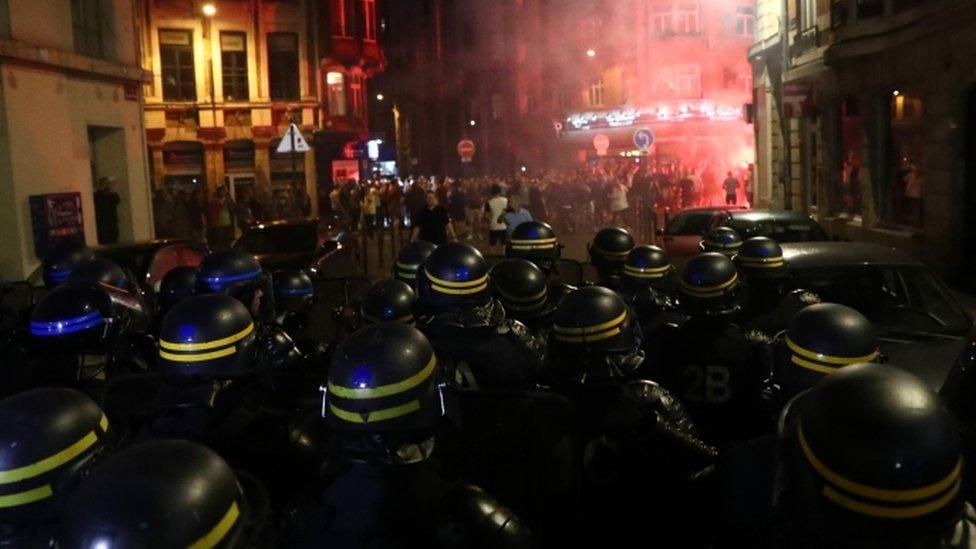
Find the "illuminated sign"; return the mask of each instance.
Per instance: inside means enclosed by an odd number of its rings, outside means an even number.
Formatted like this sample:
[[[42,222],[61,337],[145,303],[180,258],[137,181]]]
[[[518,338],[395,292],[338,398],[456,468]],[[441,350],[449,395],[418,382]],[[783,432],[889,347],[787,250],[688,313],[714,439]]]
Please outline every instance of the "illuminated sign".
[[[736,106],[718,105],[705,101],[699,102],[685,102],[670,104],[660,104],[655,107],[628,107],[606,111],[590,111],[572,114],[565,119],[569,130],[583,130],[624,127],[659,122],[680,122],[692,120],[700,120],[724,122],[738,121],[743,119],[742,109]]]

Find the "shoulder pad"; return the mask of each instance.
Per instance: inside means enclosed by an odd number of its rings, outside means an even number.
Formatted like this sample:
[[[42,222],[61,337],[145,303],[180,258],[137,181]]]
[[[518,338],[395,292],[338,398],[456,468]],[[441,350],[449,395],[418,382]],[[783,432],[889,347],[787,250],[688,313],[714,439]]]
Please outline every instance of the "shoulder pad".
[[[438,522],[434,534],[442,547],[459,548],[531,548],[536,546],[534,539],[527,527],[515,514],[511,509],[503,506],[483,490],[473,485],[460,484],[448,492],[441,502]]]

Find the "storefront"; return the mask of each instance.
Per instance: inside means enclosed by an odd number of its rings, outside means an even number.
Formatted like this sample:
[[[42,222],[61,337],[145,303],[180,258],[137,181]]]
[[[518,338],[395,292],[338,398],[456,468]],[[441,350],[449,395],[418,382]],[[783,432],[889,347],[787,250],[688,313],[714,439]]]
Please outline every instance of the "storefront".
[[[225,176],[224,180],[233,198],[246,189],[255,192],[256,179],[255,174],[255,150],[254,141],[247,139],[226,141],[223,151]]]
[[[269,144],[270,182],[273,191],[291,188],[293,181],[300,185],[305,186],[305,153],[295,153],[293,158],[293,153],[278,153],[277,150],[282,138],[273,138]]]
[[[172,191],[184,191],[191,192],[198,189],[206,190],[205,160],[204,147],[201,142],[181,141],[165,143],[163,149],[164,185]]]

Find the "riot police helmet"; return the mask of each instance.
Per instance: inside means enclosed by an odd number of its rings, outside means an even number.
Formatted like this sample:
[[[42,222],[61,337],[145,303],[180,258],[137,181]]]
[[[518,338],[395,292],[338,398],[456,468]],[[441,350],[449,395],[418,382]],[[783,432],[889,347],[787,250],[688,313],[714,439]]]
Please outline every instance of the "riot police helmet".
[[[77,266],[68,278],[68,282],[98,283],[124,289],[128,287],[130,283],[129,278],[121,267],[112,261],[99,257],[95,257]]]
[[[65,498],[98,459],[108,451],[114,442],[114,434],[110,434],[108,421],[102,410],[91,398],[73,389],[48,387],[28,391],[11,396],[0,402],[0,502],[0,523],[12,527],[26,527],[55,519]]]
[[[620,377],[632,373],[642,362],[642,355],[637,354],[640,344],[639,333],[635,318],[623,299],[615,292],[601,286],[589,286],[567,294],[556,308],[548,343],[547,362],[556,375],[562,378],[578,379],[589,376]]]
[[[254,316],[263,322],[270,320],[274,313],[274,295],[271,282],[254,256],[241,250],[227,250],[208,254],[201,262],[197,276],[197,293],[220,293],[231,296],[243,303]]]
[[[693,315],[722,316],[733,314],[741,310],[742,305],[740,297],[740,280],[737,270],[729,257],[720,253],[711,252],[697,255],[688,262],[682,272],[680,282],[680,307],[686,312]]]
[[[179,266],[168,271],[162,278],[157,295],[157,301],[160,310],[164,311],[169,309],[177,303],[195,294],[195,288],[198,271],[198,267],[186,266]]]
[[[823,378],[836,372],[841,368],[852,364],[879,361],[879,347],[876,332],[870,321],[855,309],[833,303],[820,303],[805,307],[794,315],[786,332],[777,336],[776,352],[772,379],[782,392],[785,400],[811,387]]]
[[[539,221],[528,221],[519,224],[514,228],[506,248],[506,257],[511,258],[523,259],[534,262],[540,269],[546,272],[552,271],[555,261],[559,259],[562,248],[553,229],[549,224]]]
[[[368,324],[387,322],[397,322],[409,324],[414,324],[413,307],[417,297],[412,287],[400,280],[392,279],[376,282],[368,291],[363,299],[360,310],[363,321]]]
[[[201,445],[185,440],[156,440],[135,444],[104,461],[67,500],[61,524],[61,545],[66,548],[193,547],[244,547],[250,509],[234,471],[215,452]]]
[[[307,311],[314,297],[315,288],[311,279],[303,270],[276,270],[272,275],[275,303],[280,312],[303,313]]]
[[[536,264],[524,259],[506,259],[493,267],[490,272],[493,294],[504,307],[507,317],[522,320],[534,318],[547,313],[552,310],[553,306],[550,299],[550,294],[546,275]]]
[[[393,270],[394,279],[400,280],[413,287],[415,283],[417,272],[426,260],[437,247],[435,244],[422,240],[417,240],[403,247],[398,254]]]
[[[41,298],[31,312],[29,330],[37,342],[53,343],[57,349],[74,353],[101,353],[107,351],[119,335],[145,314],[142,303],[129,293],[112,287],[97,284],[72,282],[60,285]]]
[[[623,266],[628,254],[635,245],[633,237],[626,229],[614,227],[598,230],[588,249],[591,264],[600,270],[614,270],[619,269]]]
[[[714,252],[721,253],[729,257],[733,257],[739,251],[743,244],[743,240],[737,231],[729,227],[717,227],[706,232],[701,241],[699,247],[701,252]]]
[[[42,275],[46,287],[50,289],[66,281],[74,270],[80,265],[96,257],[92,250],[80,242],[70,241],[56,245],[46,253],[42,263]]]
[[[159,352],[158,369],[162,375],[173,378],[228,379],[250,374],[256,367],[257,347],[254,321],[245,307],[237,300],[221,294],[206,294],[187,298],[176,305],[163,316],[159,331]]]
[[[785,412],[795,420],[781,423],[786,485],[781,499],[799,537],[820,542],[818,546],[910,546],[909,540],[940,538],[958,522],[964,512],[961,443],[953,418],[934,391],[925,382],[904,370],[881,364],[860,364],[842,368],[796,398]]]
[[[417,274],[416,283],[419,305],[431,310],[461,310],[485,304],[491,300],[490,284],[487,264],[482,253],[470,245],[459,243],[453,243],[440,246],[430,254]]]
[[[781,246],[774,240],[767,237],[754,237],[746,240],[739,249],[733,260],[743,277],[749,280],[777,279],[786,277],[788,274]]]
[[[657,246],[643,245],[633,248],[627,255],[622,273],[622,279],[625,284],[636,286],[658,286],[666,284],[674,271],[674,267],[671,263],[665,251]]]

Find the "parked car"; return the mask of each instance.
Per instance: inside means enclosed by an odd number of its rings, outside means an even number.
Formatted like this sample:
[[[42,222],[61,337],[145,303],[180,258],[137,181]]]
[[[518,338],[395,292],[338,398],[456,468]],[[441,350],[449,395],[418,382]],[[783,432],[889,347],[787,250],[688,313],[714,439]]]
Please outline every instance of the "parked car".
[[[693,208],[682,210],[675,215],[664,229],[658,231],[660,244],[672,259],[676,258],[692,256],[699,253],[699,244],[703,235],[713,228],[726,224],[731,217],[732,212],[747,211],[744,207],[724,207],[713,207]]]
[[[782,243],[821,241],[830,240],[826,232],[815,219],[806,214],[793,211],[771,210],[748,210],[742,211],[732,210],[723,224],[734,229],[745,239],[760,236],[767,237]]]
[[[250,253],[256,257],[264,269],[271,271],[282,269],[307,269],[322,276],[329,276],[328,271],[346,270],[347,263],[355,264],[355,249],[348,235],[335,220],[300,219],[298,220],[282,220],[256,224],[246,229],[232,247]],[[340,276],[351,276],[349,273]]]
[[[876,327],[881,343],[881,350],[893,364],[915,373],[937,390],[943,386],[951,369],[967,350],[968,334],[973,328],[973,320],[942,281],[927,267],[895,248],[865,243],[839,242],[783,243],[784,258],[797,286],[814,292],[824,301],[837,303],[854,308],[866,316]]]

